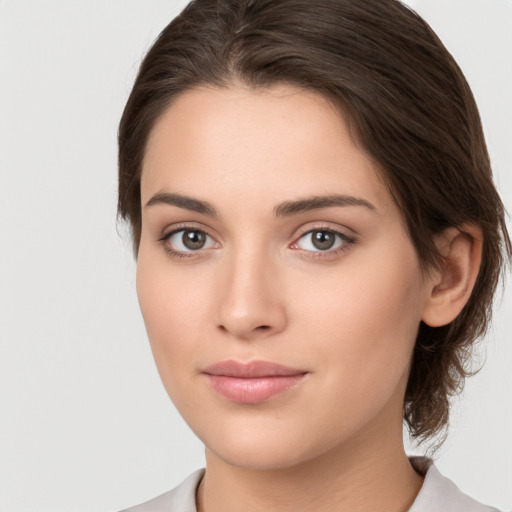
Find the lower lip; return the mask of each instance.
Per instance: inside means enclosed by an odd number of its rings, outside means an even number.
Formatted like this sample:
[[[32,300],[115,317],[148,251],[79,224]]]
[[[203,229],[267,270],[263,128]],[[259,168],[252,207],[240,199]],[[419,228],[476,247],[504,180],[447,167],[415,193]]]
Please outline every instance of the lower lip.
[[[249,404],[255,404],[264,402],[278,395],[295,388],[305,376],[305,374],[297,374],[299,375],[276,376],[270,376],[254,378],[243,378],[218,375],[207,375],[208,378],[214,390],[224,397],[233,402]]]

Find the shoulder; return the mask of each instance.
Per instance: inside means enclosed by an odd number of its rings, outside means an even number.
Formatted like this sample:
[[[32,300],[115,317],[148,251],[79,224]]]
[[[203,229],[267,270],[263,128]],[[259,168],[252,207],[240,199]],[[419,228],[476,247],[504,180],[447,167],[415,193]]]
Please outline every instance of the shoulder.
[[[431,462],[426,462],[424,458],[423,460],[411,461],[416,468],[423,466],[427,466],[424,483],[414,503],[408,512],[430,512],[434,510],[440,512],[444,511],[449,512],[500,512],[496,509],[482,504],[478,502],[462,492],[458,488],[452,481],[441,474],[438,470]]]
[[[120,512],[196,512],[195,497],[195,491],[204,474],[204,468],[193,473],[177,487],[161,495],[146,502],[124,510]]]

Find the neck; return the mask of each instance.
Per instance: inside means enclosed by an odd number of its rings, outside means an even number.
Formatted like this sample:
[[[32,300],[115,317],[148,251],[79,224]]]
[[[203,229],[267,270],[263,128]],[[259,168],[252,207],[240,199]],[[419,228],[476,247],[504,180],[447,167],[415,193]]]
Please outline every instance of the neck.
[[[271,510],[282,512],[314,512],[328,510],[334,512],[365,512],[369,510],[378,510],[382,512],[406,512],[412,504],[421,487],[423,480],[412,468],[403,449],[401,425],[392,432],[385,431],[361,433],[357,440],[352,439],[349,447],[341,446],[315,458],[290,467],[266,470],[238,467],[225,462],[210,450],[206,450],[207,470],[197,494],[198,512],[261,512]]]

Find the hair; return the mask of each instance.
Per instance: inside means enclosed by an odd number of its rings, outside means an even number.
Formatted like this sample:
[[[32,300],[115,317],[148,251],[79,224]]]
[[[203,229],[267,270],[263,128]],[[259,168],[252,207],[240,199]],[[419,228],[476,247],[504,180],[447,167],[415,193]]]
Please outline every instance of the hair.
[[[451,397],[460,391],[470,371],[471,348],[489,325],[494,293],[512,249],[505,222],[504,208],[492,180],[490,162],[475,101],[460,68],[427,23],[397,0],[257,0],[194,0],[162,31],[143,60],[119,126],[119,216],[131,224],[134,248],[137,255],[141,232],[140,178],[146,145],[154,124],[169,106],[182,92],[202,86],[225,88],[241,83],[255,90],[284,82],[322,95],[338,105],[360,147],[377,162],[384,181],[400,210],[424,272],[437,266],[442,262],[433,239],[447,228],[472,223],[480,227],[483,234],[483,257],[480,271],[469,301],[457,318],[448,325],[436,328],[420,323],[404,403],[404,419],[412,437],[421,442],[447,430]]]

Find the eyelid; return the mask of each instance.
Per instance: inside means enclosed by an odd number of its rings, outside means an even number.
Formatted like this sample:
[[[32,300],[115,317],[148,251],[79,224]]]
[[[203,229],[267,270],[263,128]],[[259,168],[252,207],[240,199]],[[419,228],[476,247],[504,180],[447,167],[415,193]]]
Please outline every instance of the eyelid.
[[[177,251],[187,253],[198,253],[198,252],[213,248],[216,242],[211,236],[204,232],[196,229],[178,229],[180,230],[173,231],[166,237],[166,241],[169,242],[181,233],[182,233],[182,238],[181,245],[183,244],[183,240],[185,233],[201,233],[201,235],[205,235],[205,239],[204,246],[196,249],[182,248],[176,249]]]
[[[220,247],[220,244],[215,236],[211,233],[209,229],[203,225],[193,222],[185,222],[168,226],[158,238],[157,242],[163,246],[164,250],[174,257],[179,258],[195,258],[203,256],[210,250]],[[181,250],[172,248],[168,242],[176,234],[186,230],[191,231],[195,231],[203,233],[214,242],[214,246],[202,248],[195,250]]]
[[[356,241],[358,237],[356,233],[351,229],[345,226],[341,226],[338,224],[334,224],[329,222],[321,221],[313,222],[303,225],[298,229],[295,232],[293,236],[295,242],[303,236],[309,233],[316,231],[327,231],[332,232],[339,235],[343,238],[350,240]]]
[[[349,228],[343,229],[338,226],[334,227],[325,223],[319,223],[317,224],[310,224],[302,227],[297,235],[295,235],[294,240],[289,247],[294,250],[300,251],[304,255],[308,257],[325,258],[334,257],[347,250],[357,242],[357,238]],[[341,239],[342,243],[337,247],[324,250],[319,249],[313,250],[304,249],[298,246],[298,242],[305,236],[318,231],[323,231],[332,233]]]
[[[314,228],[316,229],[311,229],[305,232],[297,238],[293,245],[296,245],[298,241],[306,236],[316,232],[326,232],[331,233],[348,243],[354,242],[354,239],[348,236],[342,232],[335,230],[331,228],[328,229],[324,228]],[[323,251],[319,250],[321,252],[326,252],[329,250]]]
[[[216,239],[217,237],[213,234],[209,228],[199,223],[195,222],[181,222],[167,226],[162,230],[162,234],[158,237],[158,241],[162,241],[167,238],[171,235],[177,232],[184,230],[199,231],[204,233],[211,237],[211,238]]]
[[[344,251],[356,243],[357,237],[351,229],[336,225],[335,227],[328,223],[324,222],[310,223],[301,227],[295,235],[294,240],[288,247],[294,250],[300,251],[309,257],[322,257],[326,258],[335,256]],[[184,222],[167,226],[158,238],[157,242],[163,245],[165,250],[173,256],[183,258],[190,258],[204,256],[205,252],[221,247],[221,243],[217,239],[218,237],[212,234],[210,229],[202,224],[194,222]],[[166,243],[173,235],[186,230],[202,232],[214,241],[214,247],[201,248],[196,250],[188,250],[184,251],[173,249]],[[332,233],[342,240],[341,246],[324,250],[320,249],[316,250],[308,250],[297,246],[300,239],[316,231],[324,231]]]

